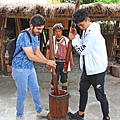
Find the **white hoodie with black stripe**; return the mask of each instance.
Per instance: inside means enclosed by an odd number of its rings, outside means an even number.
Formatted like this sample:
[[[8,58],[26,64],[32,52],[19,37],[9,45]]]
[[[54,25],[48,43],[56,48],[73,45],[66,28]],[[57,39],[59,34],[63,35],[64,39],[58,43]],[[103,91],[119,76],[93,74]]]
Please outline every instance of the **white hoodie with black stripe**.
[[[75,37],[76,38],[72,40],[72,44],[75,49],[76,50],[79,55],[80,53],[80,69],[83,70],[84,60],[83,62],[83,57],[84,55],[85,65],[87,75],[92,75],[104,72],[106,70],[108,62],[107,57],[107,53],[106,49],[105,40],[102,35],[100,29],[100,25],[98,23],[92,22],[94,23],[90,23],[90,26],[87,28],[86,33],[84,30],[81,38],[80,40],[78,33]]]

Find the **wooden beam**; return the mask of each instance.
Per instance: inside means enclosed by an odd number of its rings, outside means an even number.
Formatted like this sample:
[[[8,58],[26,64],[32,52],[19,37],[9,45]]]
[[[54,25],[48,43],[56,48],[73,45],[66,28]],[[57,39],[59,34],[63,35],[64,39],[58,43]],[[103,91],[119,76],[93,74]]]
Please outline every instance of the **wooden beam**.
[[[116,15],[110,15],[112,16],[105,14],[89,14],[90,18],[94,20],[101,20],[101,21],[105,20],[120,21],[120,13]],[[58,19],[65,20],[71,20],[71,16],[69,15],[63,14],[59,14],[61,15],[54,15],[54,17],[50,17],[50,15],[48,15],[44,16],[46,20],[60,20]],[[16,14],[8,14],[8,17],[11,18],[16,18],[29,19],[33,16],[31,15],[23,15],[19,14],[15,15]],[[5,17],[6,15],[7,14],[2,14],[0,13],[1,16]]]

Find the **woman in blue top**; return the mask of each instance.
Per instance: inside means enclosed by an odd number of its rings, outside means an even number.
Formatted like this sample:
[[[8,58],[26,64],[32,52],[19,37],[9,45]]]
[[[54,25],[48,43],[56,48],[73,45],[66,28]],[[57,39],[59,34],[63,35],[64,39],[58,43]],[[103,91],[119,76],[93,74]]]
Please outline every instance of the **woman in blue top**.
[[[23,51],[21,51],[17,56],[16,55],[12,61],[12,76],[15,81],[15,82],[17,89],[17,98],[16,109],[17,111],[16,116],[16,120],[25,120],[24,115],[24,100],[25,100],[27,96],[27,93],[28,87],[31,92],[32,97],[35,105],[37,116],[47,116],[48,112],[43,109],[40,101],[39,87],[37,79],[36,72],[34,68],[33,61],[49,65],[53,67],[56,67],[56,65],[55,61],[47,60],[43,55],[40,50],[39,45],[38,36],[42,31],[44,27],[45,23],[44,17],[38,14],[37,14],[32,17],[31,17],[29,25],[30,25],[30,28],[26,29],[29,32],[32,39],[32,42],[30,42],[30,38],[27,34],[26,32],[20,33],[17,39],[16,46],[15,54],[21,49],[23,49]]]

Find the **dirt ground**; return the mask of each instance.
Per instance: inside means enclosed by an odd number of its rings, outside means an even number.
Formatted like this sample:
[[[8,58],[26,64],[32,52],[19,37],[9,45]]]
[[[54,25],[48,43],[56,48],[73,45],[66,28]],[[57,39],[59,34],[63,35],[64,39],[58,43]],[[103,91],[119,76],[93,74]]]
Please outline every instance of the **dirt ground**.
[[[15,110],[16,98],[16,87],[14,81],[11,76],[5,76],[1,74],[0,75],[0,111],[1,115],[0,116],[0,120],[15,120],[15,116],[16,108]],[[111,120],[119,120],[120,118],[120,78],[113,77],[112,75],[108,74],[107,73],[105,80],[105,90],[109,103],[110,110],[110,114]],[[75,63],[75,67],[69,72],[68,77],[68,84],[69,82],[68,88],[68,92],[71,96],[69,99],[69,108],[68,106],[69,111],[74,112],[76,112],[78,109],[79,97],[78,87],[79,89],[79,81],[81,73],[80,69],[79,71],[78,68],[79,66],[78,61],[78,57],[76,56],[74,56]],[[36,72],[37,70],[38,80],[40,87],[41,101],[43,108],[48,109],[49,109],[49,102],[50,84],[51,76],[50,72],[45,69],[45,65],[37,64],[35,64]],[[96,100],[95,96],[92,85],[91,88],[89,90],[89,97],[85,115],[85,120],[102,120],[102,113],[101,111],[99,102]],[[40,118],[36,117],[36,115],[34,106],[29,90],[28,92],[28,96],[26,100],[25,101],[25,114],[26,120],[47,120],[47,118]],[[61,89],[61,85],[59,85],[59,89]]]

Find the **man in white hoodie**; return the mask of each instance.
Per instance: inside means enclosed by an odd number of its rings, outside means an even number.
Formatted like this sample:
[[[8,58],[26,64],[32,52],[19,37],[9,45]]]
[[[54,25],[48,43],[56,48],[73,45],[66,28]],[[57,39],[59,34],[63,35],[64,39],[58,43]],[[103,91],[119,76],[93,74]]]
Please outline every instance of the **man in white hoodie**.
[[[110,120],[109,113],[109,107],[108,102],[106,96],[104,92],[104,80],[106,72],[107,64],[108,63],[107,58],[107,54],[106,49],[105,40],[102,35],[100,31],[100,27],[99,24],[90,22],[90,17],[89,19],[88,12],[84,9],[80,9],[73,14],[73,21],[82,31],[83,29],[83,33],[80,39],[75,28],[70,28],[69,39],[72,40],[72,44],[76,51],[80,56],[80,69],[83,70],[80,82],[80,87],[79,91],[80,93],[79,110],[75,113],[74,114],[70,112],[68,113],[70,120],[84,120],[84,113],[86,106],[88,98],[88,90],[90,87],[92,85],[94,89],[97,100],[100,102],[103,115],[103,120]]]

